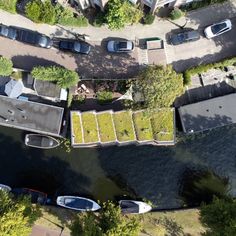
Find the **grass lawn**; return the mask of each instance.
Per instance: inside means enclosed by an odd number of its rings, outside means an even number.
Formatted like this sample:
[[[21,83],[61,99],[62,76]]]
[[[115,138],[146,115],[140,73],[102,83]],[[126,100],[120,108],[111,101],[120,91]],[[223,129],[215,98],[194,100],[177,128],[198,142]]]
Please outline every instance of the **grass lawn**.
[[[137,139],[141,141],[148,140],[153,140],[153,133],[151,125],[150,117],[148,113],[144,111],[140,112],[133,113],[133,119],[136,132],[137,138]]]
[[[81,114],[83,127],[84,138],[84,142],[87,143],[97,142],[99,141],[98,134],[97,126],[96,121],[96,115],[92,114],[94,113],[86,112]]]
[[[172,141],[174,138],[174,127],[173,116],[173,112],[172,110],[167,108],[168,109],[163,109],[155,111],[152,115],[151,121],[152,125],[153,132],[154,136],[154,139],[158,141]]]
[[[115,126],[117,137],[118,140],[122,142],[123,141],[131,141],[135,140],[135,136],[132,124],[132,117],[131,112],[127,111],[123,111],[125,112],[121,112],[115,113],[113,114],[113,118]]]
[[[72,114],[72,121],[73,127],[72,125],[73,129],[73,132],[72,130],[74,137],[74,142],[75,144],[79,143],[83,143],[82,135],[82,131],[81,124],[80,115],[79,115],[74,112]]]
[[[115,141],[116,139],[115,132],[113,127],[112,118],[112,114],[108,113],[97,114],[97,118],[99,130],[101,141],[104,142]]]
[[[181,226],[183,231],[185,235],[198,236],[202,235],[200,234],[205,231],[204,227],[201,224],[199,220],[199,211],[196,209],[188,209],[190,210],[185,210],[169,212],[154,212],[142,215],[140,217],[143,223],[143,228],[142,232],[146,235],[161,236],[170,235],[167,230],[168,226],[168,221],[163,220],[161,220],[166,218],[175,222],[180,226]],[[158,222],[163,222],[161,223]],[[161,228],[162,230],[159,229]]]

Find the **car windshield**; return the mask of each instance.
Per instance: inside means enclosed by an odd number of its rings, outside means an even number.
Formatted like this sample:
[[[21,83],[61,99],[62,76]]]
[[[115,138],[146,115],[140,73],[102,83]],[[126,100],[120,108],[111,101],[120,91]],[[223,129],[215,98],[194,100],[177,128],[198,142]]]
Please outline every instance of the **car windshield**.
[[[8,28],[4,26],[1,26],[0,29],[1,34],[7,36],[8,34]]]
[[[127,42],[119,42],[115,44],[115,49],[118,50],[127,50]]]
[[[227,27],[226,23],[221,23],[216,25],[215,25],[211,27],[212,31],[213,34],[217,34],[218,33]]]
[[[73,46],[75,51],[78,52],[82,51],[81,50],[81,44],[79,42],[75,42]]]
[[[40,46],[45,47],[46,47],[48,42],[46,37],[44,36],[39,36],[39,41],[38,42]]]

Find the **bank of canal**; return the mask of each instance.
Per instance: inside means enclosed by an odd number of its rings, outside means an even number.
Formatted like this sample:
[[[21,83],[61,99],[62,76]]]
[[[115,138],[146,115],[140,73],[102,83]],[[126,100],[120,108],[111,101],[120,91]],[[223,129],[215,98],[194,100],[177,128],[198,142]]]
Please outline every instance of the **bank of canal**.
[[[185,138],[173,147],[133,146],[81,149],[73,149],[70,153],[66,153],[63,147],[51,150],[44,151],[26,147],[23,141],[25,132],[9,128],[0,127],[0,182],[15,187],[29,187],[44,191],[52,195],[63,194],[77,194],[101,200],[113,199],[123,194],[145,198],[155,203],[159,209],[177,208],[186,204],[181,197],[182,190],[187,191],[195,191],[195,185],[189,186],[190,182],[185,179],[205,171],[213,172],[222,177],[224,183],[229,182],[229,192],[236,196],[236,125],[215,130],[202,135]],[[218,184],[217,180],[212,183],[212,179],[204,179],[204,187],[212,188],[212,186],[220,191],[224,188]],[[188,185],[184,185],[187,181]]]

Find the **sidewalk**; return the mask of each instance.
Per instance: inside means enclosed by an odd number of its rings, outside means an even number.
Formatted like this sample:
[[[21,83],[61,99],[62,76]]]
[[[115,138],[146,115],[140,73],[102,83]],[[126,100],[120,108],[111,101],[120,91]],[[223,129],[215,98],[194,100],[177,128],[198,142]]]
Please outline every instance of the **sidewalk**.
[[[41,32],[52,37],[54,36],[61,37],[74,37],[70,32],[74,33],[85,34],[90,36],[91,41],[99,41],[107,37],[120,37],[135,40],[135,38],[158,37],[165,39],[165,34],[169,32],[173,29],[179,28],[177,26],[167,21],[157,17],[152,25],[145,25],[137,24],[132,26],[128,26],[121,30],[115,31],[111,31],[107,27],[103,27],[97,28],[90,25],[88,27],[80,28],[72,28],[68,27],[52,26],[44,24],[36,24],[24,17],[20,15],[16,15],[0,10],[0,22],[7,25],[13,25],[27,28]],[[187,27],[196,28],[210,24],[215,21],[220,20],[226,16],[230,18],[236,15],[236,1],[232,0],[222,6],[221,4],[211,6],[191,12],[186,16],[174,22],[181,26],[186,23],[186,19],[188,20]]]

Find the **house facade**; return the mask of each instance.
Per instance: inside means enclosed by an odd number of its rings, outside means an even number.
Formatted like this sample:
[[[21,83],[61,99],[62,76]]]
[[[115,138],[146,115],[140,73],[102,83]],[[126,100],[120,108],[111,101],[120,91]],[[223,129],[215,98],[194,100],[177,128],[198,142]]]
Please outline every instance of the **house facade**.
[[[128,0],[134,4],[139,4],[142,6],[147,8],[148,9],[153,13],[159,7],[167,6],[165,7],[174,6],[178,6],[186,4],[196,0]],[[109,0],[71,0],[71,3],[75,3],[79,5],[81,9],[85,9],[92,6],[92,7],[97,8],[103,11],[105,6],[108,1]]]

